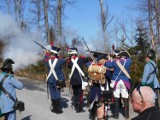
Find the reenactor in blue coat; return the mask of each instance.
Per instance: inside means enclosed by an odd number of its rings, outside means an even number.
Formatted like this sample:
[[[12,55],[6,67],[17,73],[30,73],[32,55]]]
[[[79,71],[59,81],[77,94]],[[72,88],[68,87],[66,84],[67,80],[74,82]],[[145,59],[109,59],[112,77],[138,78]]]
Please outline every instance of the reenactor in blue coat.
[[[1,66],[2,73],[1,71],[0,76],[0,83],[7,92],[8,90],[8,93],[12,96],[15,101],[16,101],[17,97],[16,96],[16,89],[21,90],[23,88],[23,84],[14,77],[13,72],[13,68],[12,64],[14,64],[14,61],[12,59],[8,58],[4,61],[2,68]],[[16,110],[14,108],[15,103],[7,94],[6,96],[5,90],[4,92],[1,88],[0,90],[1,91],[0,98],[0,109],[2,113],[4,116],[5,120],[16,120]]]
[[[61,113],[63,113],[61,105],[61,90],[64,86],[65,88],[65,76],[62,70],[63,65],[68,61],[65,59],[60,58],[58,57],[58,53],[60,50],[60,48],[53,46],[51,46],[51,50],[47,51],[46,52],[45,59],[45,63],[48,69],[47,84],[48,89],[49,87],[49,91],[50,93],[52,106],[51,111],[58,114]]]
[[[75,108],[76,112],[82,112],[83,110],[83,96],[82,83],[85,76],[84,69],[83,71],[84,67],[83,67],[84,65],[87,61],[88,60],[81,56],[78,56],[78,52],[77,48],[70,48],[68,49],[68,53],[70,57],[70,58],[68,62],[68,68],[72,69],[71,70],[70,77],[69,75],[70,81],[70,82],[73,92],[73,96]]]
[[[101,93],[106,90],[106,82],[107,76],[108,78],[110,74],[111,73],[108,72],[104,73],[105,79],[105,83],[102,84],[100,79],[97,81],[95,81],[91,80],[90,90],[89,97],[90,110],[89,119],[90,119],[94,120],[96,117],[96,113],[97,109],[99,106],[102,98],[102,94]],[[91,62],[87,63],[88,68],[90,65],[105,66],[105,65],[107,58],[107,54],[95,52],[93,50],[92,52],[97,62],[96,64],[93,62]]]
[[[118,54],[116,51],[117,58],[112,60],[111,59],[109,63],[108,61],[106,67],[109,68],[113,68],[114,70],[113,72],[110,86],[114,89],[113,94],[114,94],[115,102],[115,111],[113,117],[117,119],[119,118],[119,103],[120,95],[121,95],[124,101],[125,111],[125,118],[129,118],[129,92],[128,92],[130,88],[130,77],[129,72],[130,74],[130,68],[132,61],[130,57],[130,54],[125,50],[121,50]]]

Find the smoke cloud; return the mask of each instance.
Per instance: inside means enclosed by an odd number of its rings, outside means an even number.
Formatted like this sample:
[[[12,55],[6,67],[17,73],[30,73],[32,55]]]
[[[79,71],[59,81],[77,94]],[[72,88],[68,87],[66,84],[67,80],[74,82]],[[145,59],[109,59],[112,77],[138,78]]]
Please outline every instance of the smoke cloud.
[[[25,32],[20,29],[17,24],[12,17],[6,14],[4,14],[0,12],[0,20],[1,18],[0,27],[0,38],[6,45],[6,46],[3,51],[3,56],[2,54],[4,61],[6,58],[10,58],[14,60],[15,62],[14,66],[13,66],[15,71],[17,69],[22,69],[27,66],[31,64],[36,64],[38,60],[42,59],[41,50],[41,48],[34,43],[33,40],[38,41],[42,41],[41,36],[38,32],[30,33]]]

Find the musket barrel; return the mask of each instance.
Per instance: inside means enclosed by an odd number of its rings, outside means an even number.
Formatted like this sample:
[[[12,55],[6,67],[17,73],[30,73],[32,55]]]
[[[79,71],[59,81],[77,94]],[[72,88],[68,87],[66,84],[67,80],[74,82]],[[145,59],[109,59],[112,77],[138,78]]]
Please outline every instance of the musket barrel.
[[[42,48],[46,50],[47,50],[44,46],[33,40],[34,42]]]
[[[85,42],[84,43],[88,50],[90,54],[91,59],[96,63],[97,63],[96,59],[95,59],[90,50],[87,44],[84,39],[85,38],[81,39]]]

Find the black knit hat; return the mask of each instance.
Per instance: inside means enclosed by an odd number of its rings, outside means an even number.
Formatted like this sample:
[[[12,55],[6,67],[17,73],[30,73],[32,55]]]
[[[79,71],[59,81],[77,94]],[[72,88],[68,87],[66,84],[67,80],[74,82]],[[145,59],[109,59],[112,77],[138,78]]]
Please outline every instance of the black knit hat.
[[[12,65],[12,64],[16,64],[15,63],[12,59],[8,58],[3,62],[3,64],[1,68],[2,71],[11,71],[9,72],[13,73],[12,68],[13,70]]]
[[[149,49],[151,50],[148,50],[146,56],[149,58],[153,60],[154,58],[155,60],[156,55],[155,51],[153,49]]]

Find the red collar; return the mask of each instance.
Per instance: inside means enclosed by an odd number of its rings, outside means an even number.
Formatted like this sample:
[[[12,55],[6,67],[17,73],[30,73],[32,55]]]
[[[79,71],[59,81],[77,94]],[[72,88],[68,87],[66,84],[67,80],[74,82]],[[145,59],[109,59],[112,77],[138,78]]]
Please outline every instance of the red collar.
[[[49,58],[52,60],[53,60],[58,57],[53,56]]]
[[[75,59],[77,58],[77,56],[73,56],[70,58]]]

